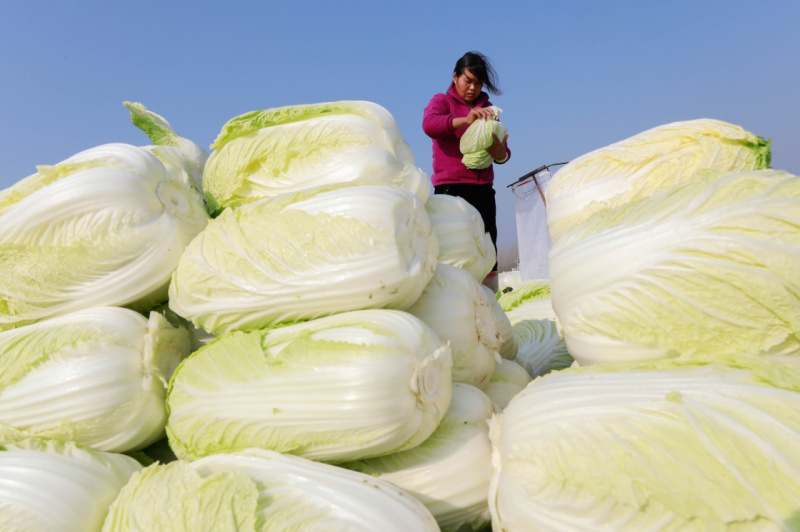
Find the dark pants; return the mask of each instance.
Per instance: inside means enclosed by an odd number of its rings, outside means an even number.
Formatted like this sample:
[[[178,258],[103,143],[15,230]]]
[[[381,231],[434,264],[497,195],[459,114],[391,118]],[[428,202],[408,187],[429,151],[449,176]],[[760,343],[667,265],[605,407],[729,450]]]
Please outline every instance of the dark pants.
[[[492,242],[496,249],[497,235],[495,191],[492,185],[485,184],[449,184],[445,185],[439,185],[434,187],[434,194],[443,194],[460,197],[477,209],[483,221],[485,229],[490,235]],[[492,271],[497,271],[498,267],[496,262]]]

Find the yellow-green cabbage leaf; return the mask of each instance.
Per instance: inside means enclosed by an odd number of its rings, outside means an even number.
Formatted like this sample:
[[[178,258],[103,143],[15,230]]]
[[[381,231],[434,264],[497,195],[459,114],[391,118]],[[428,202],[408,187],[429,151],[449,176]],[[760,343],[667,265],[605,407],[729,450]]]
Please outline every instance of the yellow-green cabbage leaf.
[[[697,180],[709,176],[743,172],[769,168],[771,159],[770,142],[736,125],[713,119],[697,119],[669,123],[646,130],[631,137],[592,151],[574,159],[560,169],[551,180],[546,192],[548,230],[554,243],[566,230],[599,211],[649,196],[659,191],[670,189],[684,182]]]
[[[204,531],[225,532],[326,531],[330,530],[404,532],[436,532],[438,528],[432,515],[424,506],[407,492],[385,481],[339,467],[262,449],[248,449],[235,453],[216,454],[193,461],[176,461],[165,465],[154,464],[134,475],[112,504],[103,526],[102,532],[153,531],[190,532]]]
[[[533,379],[555,370],[565,369],[573,364],[574,360],[568,351],[566,343],[559,333],[556,320],[546,319],[525,319],[517,321],[513,326],[513,333],[518,345],[518,349],[514,360],[522,366]]]
[[[639,532],[643,530],[730,531],[799,530],[800,518],[800,366],[775,364],[761,357],[736,356],[711,362],[682,363],[667,359],[639,367],[619,364],[564,370],[536,379],[522,392],[513,398],[501,415],[493,418],[490,435],[494,448],[493,472],[489,500],[494,530],[546,530]]]
[[[459,268],[445,264],[438,263],[433,277],[424,289],[421,296],[406,310],[420,319],[433,329],[442,340],[450,343],[453,361],[452,376],[454,382],[463,382],[480,388],[488,382],[496,365],[501,359],[499,352],[502,342],[494,312],[480,284],[467,272]]]
[[[468,169],[483,169],[489,167],[494,161],[493,157],[485,150],[493,144],[493,135],[501,142],[505,139],[507,132],[506,126],[498,120],[499,114],[503,110],[495,106],[489,106],[493,113],[493,117],[489,119],[480,119],[473,122],[466,130],[460,139],[459,146],[462,156],[462,162]]]
[[[552,307],[550,283],[548,279],[530,279],[519,282],[511,291],[499,293],[497,300],[512,325],[524,320],[555,319],[555,313]]]
[[[143,467],[135,460],[125,455],[88,449],[71,442],[34,438],[12,443],[3,443],[0,447],[0,528],[5,531],[43,531],[76,532],[99,531],[107,514],[109,506],[132,475]]]
[[[149,319],[132,310],[114,307],[99,307],[78,311],[0,333],[0,441],[8,442],[33,437],[44,437],[75,441],[83,445],[104,451],[125,452],[141,448],[163,437],[167,415],[165,401],[168,382],[179,362],[190,354],[191,340],[188,329],[171,326],[162,315],[152,312]]]
[[[685,183],[670,191],[596,214],[562,236],[554,245],[550,255],[552,303],[569,352],[581,366],[594,363],[682,356],[752,354],[796,356],[800,343],[800,178],[783,171],[761,170]]]
[[[148,150],[130,145],[117,143],[98,146],[79,153],[53,166],[39,166],[37,172],[0,193],[0,331],[82,309],[99,306],[126,306],[146,310],[166,300],[170,278],[186,246],[205,227],[209,218],[200,194],[170,171]]]
[[[424,203],[430,194],[431,184],[426,174],[415,165],[414,157],[391,114],[379,104],[366,101],[336,101],[274,108],[246,113],[227,121],[212,146],[213,151],[206,164],[203,179],[205,193],[212,212],[217,213],[227,207],[236,207],[264,198],[314,187],[349,182],[397,185],[408,189]]]
[[[169,306],[175,312],[206,331],[217,334],[233,330],[249,330],[311,319],[345,311],[373,308],[405,309],[417,299],[433,274],[438,253],[438,244],[423,203],[407,190],[395,186],[339,185],[285,194],[223,211],[187,248],[176,269],[169,292]]]
[[[480,530],[490,523],[490,516],[487,496],[491,474],[492,447],[489,438],[489,420],[498,411],[490,398],[480,389],[466,383],[453,383],[451,404],[435,432],[423,443],[412,449],[369,459],[341,464],[344,467],[368,474],[389,482],[407,491],[425,505],[436,519],[443,532]]]
[[[507,405],[513,397],[523,390],[532,380],[531,376],[525,368],[516,360],[511,360],[503,358],[500,364],[497,364],[490,380],[482,389],[497,407],[498,411],[502,411]]]
[[[187,459],[257,447],[328,462],[354,460],[394,452],[419,445],[435,430],[451,401],[451,348],[429,327],[407,312],[379,309],[347,312],[292,325],[260,331],[226,333],[185,360],[176,371],[171,382],[167,401],[169,412],[167,431],[170,445],[178,458]]]
[[[429,198],[425,204],[435,234],[439,243],[439,262],[464,269],[470,273],[480,282],[491,272],[497,260],[496,249],[477,209],[461,197],[442,194],[435,194]]]

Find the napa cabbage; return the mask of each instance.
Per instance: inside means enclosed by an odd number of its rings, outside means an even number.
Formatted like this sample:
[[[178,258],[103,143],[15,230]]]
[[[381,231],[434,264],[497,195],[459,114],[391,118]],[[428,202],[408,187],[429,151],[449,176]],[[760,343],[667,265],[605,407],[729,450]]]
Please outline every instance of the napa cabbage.
[[[497,411],[502,411],[514,396],[521,392],[533,379],[526,368],[521,365],[519,361],[506,359],[504,358],[500,364],[496,365],[495,369],[490,380],[482,389],[497,407]]]
[[[0,441],[8,442],[33,437],[43,437],[74,441],[86,446],[105,451],[124,452],[144,447],[162,437],[167,417],[165,399],[168,382],[179,363],[190,353],[191,339],[187,329],[172,326],[161,314],[151,312],[149,319],[129,309],[113,307],[100,307],[78,311],[0,333]]]
[[[485,149],[491,146],[495,137],[502,142],[508,133],[505,125],[499,121],[499,114],[503,111],[499,107],[491,106],[487,108],[493,112],[492,118],[476,120],[466,129],[459,142],[459,147],[462,154],[462,162],[468,169],[483,169],[489,167],[494,161],[493,157]]]
[[[477,209],[461,197],[442,194],[435,194],[424,204],[439,244],[438,262],[461,268],[469,272],[480,282],[491,272],[497,260],[496,249]]]
[[[666,359],[646,364],[615,364],[563,370],[537,379],[511,400],[502,414],[492,419],[493,469],[489,500],[495,530],[641,531],[646,530],[798,530],[800,518],[800,365],[773,363],[762,357],[739,355],[689,363]]]
[[[548,279],[528,279],[520,282],[509,291],[500,293],[497,297],[497,301],[513,326],[521,320],[535,319],[551,319],[555,320],[556,316],[552,307],[550,283]]]
[[[412,449],[369,459],[341,464],[345,468],[369,474],[404,489],[423,503],[436,519],[443,532],[479,530],[489,524],[490,518],[487,496],[491,474],[491,462],[492,450],[488,432],[488,422],[497,410],[490,398],[478,388],[464,383],[453,383],[452,400],[447,412],[435,432],[420,445]]]
[[[171,380],[167,402],[169,411],[167,429],[170,445],[178,458],[191,460],[207,455],[258,447],[327,462],[354,460],[409,449],[423,442],[437,428],[451,401],[451,349],[421,320],[403,311],[378,309],[347,312],[275,329],[227,332],[183,361]]]
[[[779,170],[760,170],[687,182],[667,192],[598,213],[563,235],[554,245],[550,255],[552,304],[569,353],[583,366],[590,363],[706,355],[722,356],[742,353],[797,356],[800,345],[800,178]]]
[[[500,341],[499,354],[502,358],[511,360],[515,358],[519,347],[516,339],[513,333],[513,327],[509,318],[498,301],[495,293],[487,286],[481,284],[482,295],[491,309],[493,314],[495,323]]]
[[[102,528],[102,532],[120,532],[132,530],[162,530],[190,532],[205,530],[221,532],[246,530],[256,532],[302,530],[331,530],[404,532],[408,531],[435,532],[438,528],[432,514],[410,494],[386,481],[343,468],[262,449],[248,449],[235,453],[216,454],[190,462],[177,461],[166,464],[154,464],[134,474],[113,502]]]
[[[423,203],[407,190],[394,186],[334,185],[268,198],[233,209],[226,209],[188,246],[175,271],[169,293],[169,306],[173,311],[206,331],[217,334],[235,330],[250,330],[306,320],[346,311],[373,308],[405,309],[415,301],[433,275],[438,253],[438,244]]]
[[[143,467],[133,458],[123,455],[89,449],[71,442],[33,438],[12,443],[6,442],[0,445],[0,522],[4,531],[41,531],[82,532],[100,530],[112,502],[128,480]]]
[[[625,139],[595,150],[574,159],[558,171],[550,182],[546,192],[548,231],[554,243],[566,230],[599,211],[649,196],[659,191],[668,190],[682,183],[728,173],[736,173],[769,168],[771,159],[770,142],[736,125],[713,119],[698,119],[669,123],[649,129]]]
[[[407,310],[433,329],[442,340],[450,343],[453,363],[452,376],[454,382],[461,382],[481,387],[488,382],[496,365],[501,358],[499,353],[502,343],[494,311],[479,282],[467,272],[457,267],[439,263],[432,278],[416,301]]]
[[[425,202],[430,194],[431,185],[427,175],[415,165],[414,157],[391,114],[378,104],[366,101],[338,101],[266,109],[246,113],[227,121],[211,147],[213,151],[204,168],[203,185],[211,211],[215,214],[227,207],[237,207],[259,199],[319,186],[348,182],[394,185],[406,188]]]
[[[142,103],[126,101],[122,103],[130,113],[132,124],[141,129],[154,144],[141,147],[157,156],[162,162],[167,170],[174,174],[174,178],[182,181],[198,192],[202,193],[202,177],[208,157],[208,153],[192,140],[179,135],[165,118],[146,108]]]
[[[513,324],[513,334],[519,346],[514,360],[522,366],[532,378],[544,375],[552,371],[568,368],[575,362],[568,350],[565,340],[561,337],[555,320],[549,319],[523,319]]]
[[[207,224],[208,216],[200,194],[182,180],[177,169],[168,170],[159,158],[146,149],[126,144],[117,143],[98,146],[83,151],[55,165],[37,167],[37,172],[0,193],[0,331],[81,309],[99,306],[126,306],[145,311],[166,300],[170,278],[186,246]]]

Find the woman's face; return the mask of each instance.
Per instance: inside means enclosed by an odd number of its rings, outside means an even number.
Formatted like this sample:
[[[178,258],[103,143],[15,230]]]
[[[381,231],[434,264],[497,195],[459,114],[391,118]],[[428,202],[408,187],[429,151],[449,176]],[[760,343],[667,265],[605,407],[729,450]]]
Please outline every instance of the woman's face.
[[[482,91],[483,83],[475,76],[472,73],[469,69],[465,69],[460,76],[453,74],[453,81],[457,94],[468,104],[474,101]]]

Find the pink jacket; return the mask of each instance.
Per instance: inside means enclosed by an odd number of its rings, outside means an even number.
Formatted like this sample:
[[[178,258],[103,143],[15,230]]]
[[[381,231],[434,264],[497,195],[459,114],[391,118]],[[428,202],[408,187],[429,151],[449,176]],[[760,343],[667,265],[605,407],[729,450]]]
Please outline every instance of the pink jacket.
[[[464,117],[469,114],[470,108],[457,94],[455,87],[451,84],[446,94],[440,93],[435,95],[425,107],[422,126],[424,131],[432,140],[433,168],[433,175],[431,179],[434,186],[448,184],[493,184],[494,178],[493,165],[481,170],[468,169],[461,161],[462,157],[459,146],[460,139],[466,130],[468,126],[464,126],[455,131],[452,126],[453,117]],[[485,92],[481,92],[473,104],[477,107],[486,107],[492,105]],[[508,150],[509,158],[512,153]]]

